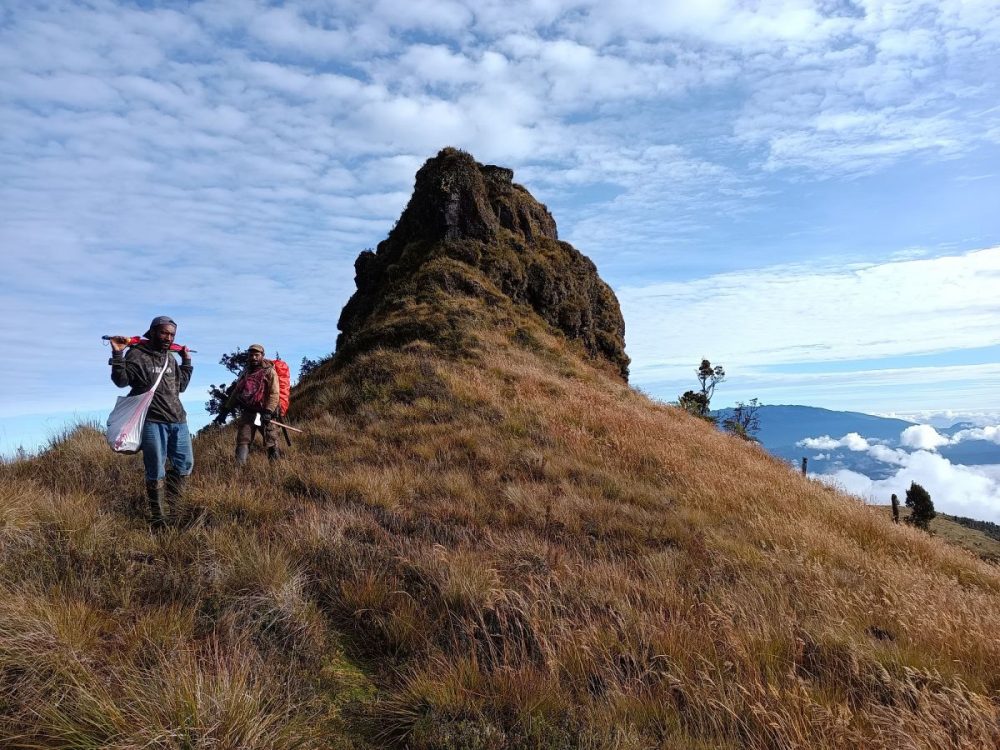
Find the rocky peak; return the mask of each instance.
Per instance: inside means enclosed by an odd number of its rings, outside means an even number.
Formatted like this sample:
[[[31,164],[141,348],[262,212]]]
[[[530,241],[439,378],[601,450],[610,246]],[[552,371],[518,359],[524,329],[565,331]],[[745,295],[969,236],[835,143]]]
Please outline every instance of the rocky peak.
[[[362,251],[355,263],[357,290],[341,313],[337,349],[365,349],[420,338],[434,341],[435,332],[426,321],[398,321],[402,308],[418,297],[428,302],[435,294],[479,296],[496,306],[497,293],[515,305],[526,306],[571,339],[579,340],[590,355],[611,361],[625,377],[629,361],[624,352],[624,323],[616,297],[598,275],[593,263],[567,243],[559,241],[555,221],[546,207],[534,199],[526,189],[513,181],[512,169],[477,163],[469,153],[448,147],[427,161],[416,174],[414,193],[396,225],[376,251]]]
[[[540,237],[558,240],[555,222],[545,206],[535,201],[523,187],[513,183],[513,170],[499,166],[478,164],[468,153],[447,147],[435,157],[427,161],[417,173],[412,198],[389,239],[398,234],[410,241],[417,239],[471,239],[483,241],[495,240],[503,228],[521,236],[523,241],[531,242]]]

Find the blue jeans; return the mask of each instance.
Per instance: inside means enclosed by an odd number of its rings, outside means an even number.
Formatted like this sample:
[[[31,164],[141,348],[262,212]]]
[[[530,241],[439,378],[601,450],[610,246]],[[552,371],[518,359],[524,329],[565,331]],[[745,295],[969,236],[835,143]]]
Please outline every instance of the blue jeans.
[[[141,445],[146,481],[155,481],[165,478],[165,460],[169,459],[174,470],[183,476],[190,475],[194,466],[194,457],[190,434],[187,423],[160,423],[147,421],[143,427]]]

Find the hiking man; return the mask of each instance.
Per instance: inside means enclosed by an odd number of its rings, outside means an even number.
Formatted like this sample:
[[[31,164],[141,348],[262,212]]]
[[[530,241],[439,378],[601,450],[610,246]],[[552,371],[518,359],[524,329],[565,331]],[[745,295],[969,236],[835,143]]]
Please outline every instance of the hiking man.
[[[256,418],[260,414],[260,426],[269,459],[273,461],[279,458],[277,443],[278,427],[270,421],[278,415],[280,392],[279,378],[272,362],[266,359],[264,347],[259,344],[252,344],[248,349],[247,367],[233,385],[227,398],[214,422],[221,427],[230,411],[239,406],[240,412],[237,434],[235,455],[238,463],[243,466],[249,457],[249,446],[255,436]]]
[[[159,528],[165,526],[168,515],[183,495],[186,482],[194,467],[193,450],[185,412],[178,395],[188,387],[193,370],[189,348],[185,346],[180,349],[181,361],[179,365],[171,353],[177,326],[168,316],[160,316],[153,319],[143,341],[124,352],[129,340],[122,337],[111,337],[112,356],[109,360],[112,382],[120,388],[131,386],[130,396],[148,392],[162,369],[166,368],[153,396],[143,428],[140,449],[143,455],[147,497],[149,502],[152,527]],[[169,459],[171,466],[170,472],[165,471],[165,462]]]
[[[892,519],[894,523],[898,524],[900,519],[899,510],[899,502],[898,498],[896,494],[891,494],[891,505]]]

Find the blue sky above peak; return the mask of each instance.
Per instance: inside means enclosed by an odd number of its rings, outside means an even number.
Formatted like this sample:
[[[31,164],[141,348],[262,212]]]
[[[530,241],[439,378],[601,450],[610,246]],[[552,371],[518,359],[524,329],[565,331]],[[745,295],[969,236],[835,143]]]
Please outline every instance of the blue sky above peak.
[[[0,393],[1,451],[25,435],[26,419],[108,408],[113,400],[100,334],[141,332],[154,315],[169,313],[180,322],[178,338],[200,350],[190,400],[195,410],[207,385],[227,377],[216,363],[221,353],[259,339],[294,363],[332,350],[340,308],[353,290],[353,259],[383,239],[407,201],[418,166],[447,144],[468,149],[481,161],[503,164],[555,214],[561,236],[592,258],[622,300],[635,383],[668,400],[689,386],[701,356],[724,362],[731,377],[716,396],[886,412],[969,413],[1000,408],[996,288],[1000,273],[1000,78],[991,65],[1000,52],[1000,0],[892,0],[531,1],[381,0],[377,2],[216,0],[164,3],[20,1],[0,11],[0,249],[3,259],[0,343],[17,378]]]

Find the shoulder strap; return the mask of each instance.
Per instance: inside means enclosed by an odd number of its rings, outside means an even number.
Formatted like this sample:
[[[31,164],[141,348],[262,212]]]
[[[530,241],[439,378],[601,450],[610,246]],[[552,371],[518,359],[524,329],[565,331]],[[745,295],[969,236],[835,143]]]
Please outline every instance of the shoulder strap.
[[[171,357],[170,353],[168,352],[164,361],[164,365],[160,370],[155,382],[149,392],[155,392],[159,385],[166,370],[169,366]]]

